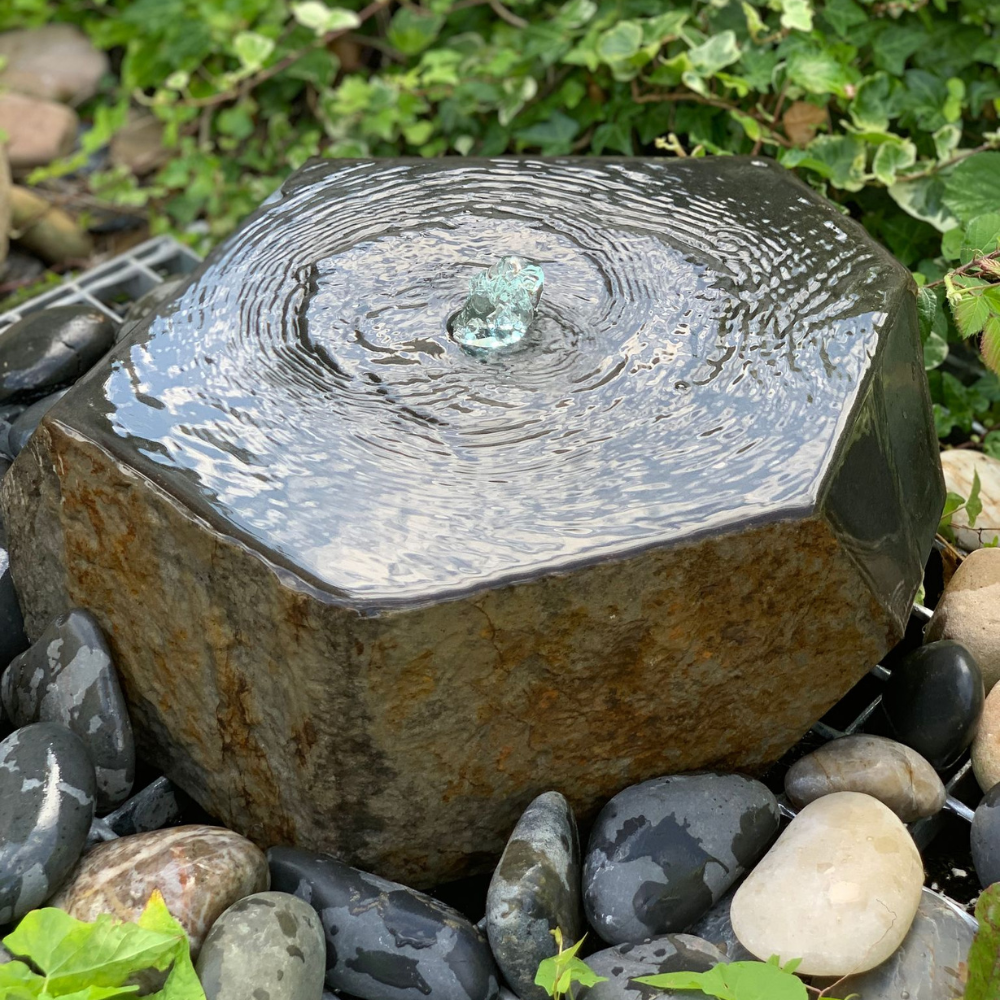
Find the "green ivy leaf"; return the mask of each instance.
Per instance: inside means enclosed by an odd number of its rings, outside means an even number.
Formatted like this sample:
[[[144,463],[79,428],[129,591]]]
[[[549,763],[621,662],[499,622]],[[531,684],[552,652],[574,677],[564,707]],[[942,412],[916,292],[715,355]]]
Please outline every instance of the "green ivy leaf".
[[[865,79],[860,83],[848,109],[855,126],[864,131],[882,131],[888,128],[890,119],[899,115],[898,84],[883,71]]]
[[[339,8],[329,8],[320,0],[303,0],[299,2],[290,4],[290,9],[295,20],[300,24],[314,31],[318,37],[334,31],[349,30],[359,27],[361,22],[356,12]]]
[[[828,178],[835,187],[851,191],[859,190],[864,186],[866,153],[865,144],[855,137],[844,135],[817,136],[804,150],[783,150],[780,161],[787,166],[805,166]]]
[[[242,31],[237,34],[233,41],[233,49],[240,61],[245,71],[253,72],[260,68],[275,49],[275,44],[274,40],[258,33],[250,31]]]
[[[626,59],[636,54],[642,45],[643,41],[643,28],[639,21],[621,21],[601,35],[597,45],[597,54],[604,62],[609,63]]]
[[[910,181],[901,180],[890,186],[888,192],[897,205],[916,219],[927,222],[943,233],[955,227],[958,222],[945,203],[946,187],[944,180],[939,175],[935,174]]]
[[[863,9],[853,0],[827,0],[822,9],[822,15],[838,35],[842,37],[848,34],[851,29],[867,22],[868,17]]]
[[[444,15],[432,13],[413,6],[402,6],[395,13],[390,23],[387,35],[390,44],[405,55],[415,55],[421,53],[433,43],[443,27],[445,19]]]
[[[994,252],[1000,245],[1000,211],[995,211],[978,216],[971,220],[965,228],[963,235],[959,259],[961,264],[967,264],[975,258]]]
[[[944,203],[962,222],[966,223],[978,216],[997,211],[1000,201],[1000,152],[987,151],[974,154],[961,161],[949,172],[945,182]]]
[[[706,76],[710,76],[740,59],[740,48],[733,30],[726,30],[712,36],[703,43],[690,49],[688,55],[695,71]]]
[[[808,47],[794,51],[787,62],[788,80],[811,94],[835,94],[840,97],[848,98],[858,79],[857,72],[839,61],[828,50],[816,47]]]
[[[774,0],[775,5],[781,12],[780,23],[783,28],[807,32],[813,29],[813,9],[810,0]]]
[[[913,165],[916,161],[917,150],[914,144],[907,139],[894,142],[886,142],[879,146],[873,158],[872,168],[874,175],[888,187],[894,183],[898,173]]]
[[[965,1000],[993,1000],[1000,995],[1000,884],[995,884],[986,889],[981,895],[977,903],[975,913],[979,926],[968,955],[968,980],[965,992]]]
[[[965,504],[965,509],[968,520],[969,527],[974,527],[977,519],[982,511],[982,504],[980,496],[981,485],[978,474],[978,470],[973,469],[973,481],[971,485],[970,492]]]

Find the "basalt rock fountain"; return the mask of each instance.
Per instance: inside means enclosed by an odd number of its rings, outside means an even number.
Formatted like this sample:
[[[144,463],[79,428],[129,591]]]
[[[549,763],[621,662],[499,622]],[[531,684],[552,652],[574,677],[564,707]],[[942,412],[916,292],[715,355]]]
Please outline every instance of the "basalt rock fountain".
[[[477,869],[498,855],[520,811],[539,792],[559,787],[584,817],[626,784],[696,768],[752,769],[779,756],[900,637],[944,498],[908,274],[854,224],[779,168],[757,159],[314,162],[301,170],[163,306],[51,411],[2,484],[13,571],[33,639],[54,615],[78,604],[93,610],[110,636],[142,750],[218,818],[262,844],[290,843],[328,851],[364,869],[422,886]]]

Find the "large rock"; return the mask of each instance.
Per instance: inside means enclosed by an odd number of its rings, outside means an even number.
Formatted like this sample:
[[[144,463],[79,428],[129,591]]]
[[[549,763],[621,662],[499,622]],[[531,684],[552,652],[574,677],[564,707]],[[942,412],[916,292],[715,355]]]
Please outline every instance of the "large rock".
[[[262,843],[294,842],[421,886],[491,863],[524,806],[548,787],[561,789],[584,821],[621,786],[671,771],[753,768],[780,755],[900,637],[944,500],[909,275],[854,224],[774,165],[722,157],[711,161],[453,161],[318,163],[302,170],[168,302],[48,415],[2,484],[12,563],[32,634],[74,604],[92,608],[111,640],[142,749],[215,816]],[[448,336],[447,319],[462,306],[472,273],[510,252],[542,262],[548,279],[536,323],[520,351],[494,361],[470,356]]]
[[[74,25],[59,23],[31,29],[10,31],[0,34],[0,87],[61,102],[79,104],[95,95],[102,76],[109,71],[108,57],[94,47],[87,37]]]
[[[7,152],[11,168],[16,172],[47,164],[71,151],[75,142],[79,121],[75,112],[64,105],[52,101],[13,92],[0,93],[0,127],[6,135]]]

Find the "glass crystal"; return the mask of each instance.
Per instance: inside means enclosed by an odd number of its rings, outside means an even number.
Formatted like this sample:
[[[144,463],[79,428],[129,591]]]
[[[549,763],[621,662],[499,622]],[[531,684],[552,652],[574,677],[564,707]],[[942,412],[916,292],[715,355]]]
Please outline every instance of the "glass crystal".
[[[453,337],[465,348],[474,353],[485,353],[514,346],[524,338],[530,326],[542,292],[544,277],[542,269],[518,256],[504,256],[488,268],[474,276],[470,281],[468,298],[460,311],[453,316],[449,325]]]

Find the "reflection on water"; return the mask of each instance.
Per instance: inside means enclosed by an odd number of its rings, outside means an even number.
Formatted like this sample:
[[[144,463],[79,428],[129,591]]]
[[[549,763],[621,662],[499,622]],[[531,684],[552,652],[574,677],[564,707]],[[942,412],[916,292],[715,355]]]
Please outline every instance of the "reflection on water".
[[[894,266],[846,221],[772,166],[720,158],[707,161],[446,161],[324,162],[305,169],[216,254],[171,310],[121,348],[110,377],[92,384],[76,415],[102,442],[195,509],[340,596],[374,604],[478,586],[678,537],[699,529],[805,506],[817,491],[826,458],[875,345]],[[467,295],[470,277],[511,253],[542,266],[546,285],[525,347],[499,360],[474,357],[449,336],[448,323]]]

